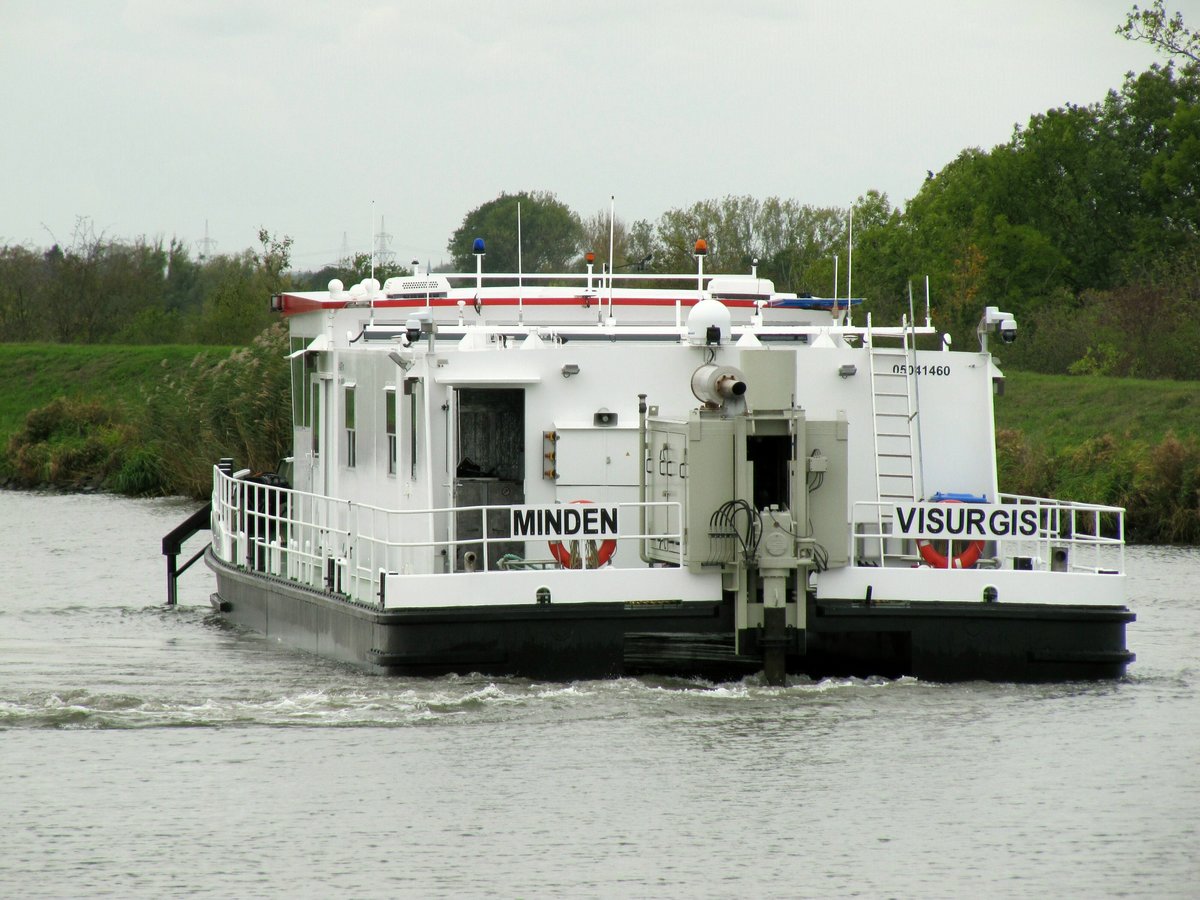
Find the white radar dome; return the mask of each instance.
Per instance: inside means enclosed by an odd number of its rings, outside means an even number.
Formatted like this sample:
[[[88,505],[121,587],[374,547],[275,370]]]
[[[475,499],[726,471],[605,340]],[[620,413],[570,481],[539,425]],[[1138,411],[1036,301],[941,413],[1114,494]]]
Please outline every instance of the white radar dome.
[[[711,343],[727,343],[731,336],[731,314],[727,307],[719,301],[707,297],[690,309],[687,319],[687,339],[690,344],[702,346]],[[718,340],[710,340],[710,331],[713,327]]]

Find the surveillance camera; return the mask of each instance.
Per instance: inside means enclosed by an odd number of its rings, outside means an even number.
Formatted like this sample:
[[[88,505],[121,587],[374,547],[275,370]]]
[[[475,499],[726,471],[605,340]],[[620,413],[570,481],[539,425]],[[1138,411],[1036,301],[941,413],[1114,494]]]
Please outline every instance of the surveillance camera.
[[[420,320],[414,317],[406,320],[405,327],[405,336],[410,344],[417,342],[420,338],[422,329]]]
[[[1010,344],[1016,341],[1017,337],[1017,325],[1014,319],[1006,319],[1000,323],[999,332],[1002,341],[1006,344]]]

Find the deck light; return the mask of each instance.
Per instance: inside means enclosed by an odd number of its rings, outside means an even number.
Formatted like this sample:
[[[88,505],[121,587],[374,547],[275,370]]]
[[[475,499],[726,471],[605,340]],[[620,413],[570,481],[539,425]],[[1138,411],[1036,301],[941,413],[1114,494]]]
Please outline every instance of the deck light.
[[[472,252],[477,255],[482,255],[486,253],[484,239],[480,237],[474,238]]]
[[[561,373],[564,378],[568,378],[579,373],[581,368],[576,364],[564,364],[561,370]]]
[[[696,240],[694,248],[694,256],[703,256],[707,254],[708,249],[706,240],[702,238]]]
[[[840,377],[845,378],[855,375],[857,371],[855,364],[845,364],[839,367],[838,373]]]
[[[590,251],[585,254],[585,260],[588,265],[593,265],[595,258],[595,253]]]

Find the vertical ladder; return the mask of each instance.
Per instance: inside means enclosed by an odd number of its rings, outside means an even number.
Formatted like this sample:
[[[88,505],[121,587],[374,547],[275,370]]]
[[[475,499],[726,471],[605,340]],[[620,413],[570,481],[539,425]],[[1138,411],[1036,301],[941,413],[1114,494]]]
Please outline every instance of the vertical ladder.
[[[870,348],[873,425],[878,498],[881,503],[914,502],[921,496],[922,487],[918,482],[914,457],[916,453],[914,422],[916,415],[914,396],[915,377],[914,370],[915,357],[910,352],[908,332],[905,330],[901,348],[879,348],[872,339]]]

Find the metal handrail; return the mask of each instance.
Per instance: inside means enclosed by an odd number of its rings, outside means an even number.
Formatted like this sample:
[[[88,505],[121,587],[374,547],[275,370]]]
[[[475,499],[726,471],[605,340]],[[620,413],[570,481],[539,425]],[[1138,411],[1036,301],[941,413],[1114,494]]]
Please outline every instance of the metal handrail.
[[[484,570],[491,569],[493,545],[523,540],[488,532],[488,513],[513,509],[512,505],[453,507],[408,510],[384,508],[246,480],[215,469],[212,509],[214,555],[226,562],[316,588],[345,595],[360,602],[371,602],[377,594],[382,574],[455,574],[454,547],[482,545]],[[617,508],[668,508],[664,530],[656,532],[623,532],[612,539],[622,542],[657,540],[683,542],[682,504],[677,501],[617,502]],[[480,514],[479,536],[459,537],[451,527],[453,517],[473,513]],[[624,516],[623,521],[636,521],[638,516]]]
[[[995,549],[989,560],[991,565],[1001,567],[1020,559],[1029,561],[1029,566],[1040,571],[1119,574],[1124,572],[1124,508],[1004,493],[997,497],[999,505],[1031,506],[1037,510],[1039,527],[1035,537],[994,538],[986,542]],[[922,562],[913,539],[899,535],[894,527],[896,504],[892,502],[859,501],[854,504],[848,535],[848,547],[852,566],[911,566]]]

